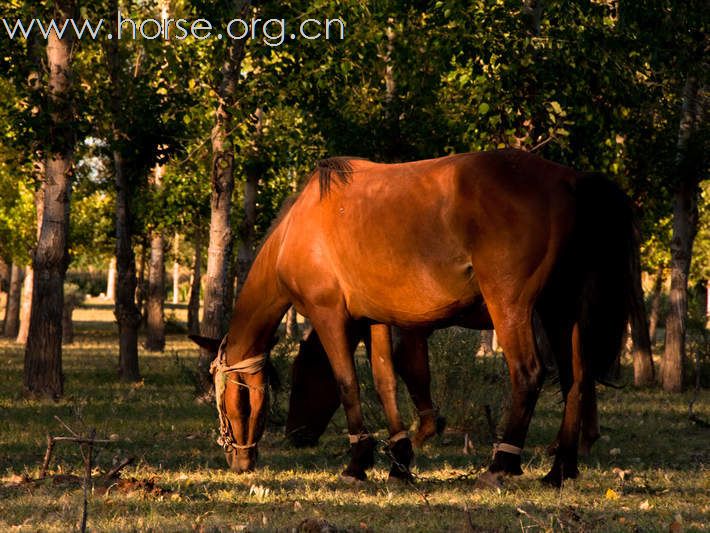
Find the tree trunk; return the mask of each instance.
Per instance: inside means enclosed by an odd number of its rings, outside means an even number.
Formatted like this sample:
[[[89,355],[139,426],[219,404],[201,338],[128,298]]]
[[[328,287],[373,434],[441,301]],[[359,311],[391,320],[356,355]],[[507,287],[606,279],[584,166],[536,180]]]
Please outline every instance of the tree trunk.
[[[116,258],[112,257],[110,260],[109,265],[107,276],[107,281],[106,298],[110,301],[114,301],[116,292]]]
[[[145,313],[147,333],[145,347],[150,351],[163,351],[165,346],[165,323],[164,316],[165,288],[165,255],[164,248],[165,244],[162,230],[153,230],[150,240],[150,256],[148,278],[148,287]],[[157,190],[161,189],[165,167],[159,163],[155,165],[150,183]]]
[[[14,338],[17,336],[19,329],[22,277],[22,270],[19,265],[13,262],[10,270],[10,274],[8,296],[6,304],[4,328],[3,332],[4,336]]]
[[[262,108],[257,108],[255,114],[255,131],[252,138],[251,147],[251,152],[248,157],[249,161],[246,171],[246,178],[244,186],[243,203],[243,218],[239,227],[239,242],[237,256],[237,266],[236,271],[237,285],[235,302],[238,298],[255,257],[257,212],[256,208],[258,189],[258,180],[262,172],[261,154],[258,145],[259,139],[262,135],[263,123],[263,112]]]
[[[141,319],[139,309],[136,305],[136,271],[135,258],[132,245],[132,232],[131,191],[128,176],[128,165],[124,158],[123,145],[127,136],[121,128],[123,123],[123,105],[125,81],[122,74],[123,64],[120,57],[117,39],[113,39],[105,42],[106,57],[111,91],[109,105],[111,116],[112,153],[113,157],[116,198],[116,260],[117,278],[116,297],[114,311],[118,327],[119,343],[119,378],[125,381],[140,381],[138,353],[138,330]],[[118,8],[118,2],[113,0],[109,2],[109,10],[115,13]]]
[[[58,397],[63,394],[62,354],[62,329],[63,283],[69,260],[67,242],[73,149],[75,143],[71,97],[71,69],[70,65],[72,44],[70,32],[60,40],[55,32],[51,32],[47,41],[48,99],[50,126],[49,137],[52,141],[46,150],[43,212],[39,238],[33,259],[34,281],[31,316],[25,353],[24,380],[25,391],[35,395]],[[55,20],[67,20],[75,15],[75,7],[72,2],[55,2]]]
[[[172,301],[173,305],[177,305],[179,302],[179,241],[180,236],[176,231],[174,238],[173,261],[173,274],[172,272],[173,290]]]
[[[493,330],[481,330],[480,333],[480,345],[476,355],[481,356],[489,356],[494,353],[493,346]]]
[[[72,344],[74,341],[74,336],[73,319],[72,317],[74,309],[74,305],[64,305],[62,319],[63,341],[63,345]]]
[[[135,301],[136,287],[135,256],[132,248],[130,224],[131,216],[128,195],[128,187],[123,158],[119,150],[113,151],[116,193],[116,251],[117,273],[117,292],[114,313],[118,324],[119,344],[119,375],[122,380],[129,381],[140,381],[138,354],[138,329],[140,324],[141,316]]]
[[[631,348],[634,371],[634,386],[641,387],[651,385],[655,378],[655,373],[652,356],[652,348],[649,333],[649,326],[645,307],[641,276],[641,270],[638,251],[635,249],[633,265],[633,288],[630,320],[631,338]]]
[[[235,300],[238,298],[242,288],[255,257],[255,247],[256,203],[258,178],[256,176],[247,174],[244,190],[244,198],[243,202],[244,212],[244,218],[240,227],[239,242],[237,256],[237,268],[236,272],[237,286]]]
[[[140,246],[140,253],[138,265],[138,269],[135,299],[137,308],[141,316],[141,325],[145,326],[147,314],[146,300],[147,290],[146,276],[145,274],[148,261],[148,256],[147,258],[149,248],[147,240],[147,237],[144,237]]]
[[[164,311],[165,289],[164,240],[162,234],[158,232],[154,232],[151,238],[151,248],[148,279],[148,289],[146,307],[146,314],[147,336],[145,346],[149,351],[163,351],[165,346],[165,330]]]
[[[25,273],[22,291],[20,315],[20,324],[17,336],[16,342],[20,344],[25,344],[27,341],[31,312],[34,274],[31,266],[29,264],[25,269]]]
[[[199,315],[200,299],[201,277],[202,238],[200,232],[195,232],[194,243],[195,252],[190,294],[188,306],[188,330],[190,334],[199,334]]]
[[[699,103],[698,80],[691,74],[688,78],[684,89],[681,121],[679,129],[677,167],[679,174],[679,184],[673,198],[673,234],[671,244],[671,286],[669,296],[670,307],[666,323],[666,338],[662,372],[662,389],[668,392],[679,392],[683,389],[685,349],[686,325],[688,305],[688,278],[694,238],[697,230],[698,212],[698,190],[699,172],[697,168],[697,156],[693,152],[693,138],[700,121],[701,107]]]
[[[299,335],[299,328],[297,318],[297,313],[295,307],[290,307],[287,313],[286,318],[286,334],[287,338],[292,339],[297,339]]]
[[[651,298],[651,305],[649,315],[649,335],[652,347],[655,345],[657,328],[660,311],[664,277],[664,271],[663,267],[658,267],[657,271],[654,277],[654,281]]]
[[[218,90],[218,101],[215,124],[211,132],[212,152],[211,183],[212,189],[210,206],[211,210],[208,254],[203,317],[201,325],[201,335],[214,338],[222,338],[229,317],[225,311],[225,300],[227,292],[227,276],[228,258],[227,253],[231,239],[231,225],[230,221],[231,199],[234,186],[234,152],[232,126],[232,109],[235,103],[236,91],[242,58],[244,53],[244,40],[233,40],[227,45],[226,56],[221,63],[222,80]],[[209,368],[212,355],[203,349],[198,362],[198,375],[205,391],[210,391],[212,384]],[[250,2],[238,1],[234,3],[235,15],[246,14]]]

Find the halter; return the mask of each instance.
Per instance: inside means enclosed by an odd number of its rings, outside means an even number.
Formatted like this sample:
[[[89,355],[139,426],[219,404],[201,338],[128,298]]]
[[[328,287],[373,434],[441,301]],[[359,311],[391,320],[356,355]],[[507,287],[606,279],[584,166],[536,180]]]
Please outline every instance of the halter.
[[[215,396],[220,428],[220,436],[216,442],[226,451],[254,448],[257,444],[238,445],[226,414],[224,395],[228,381],[242,387],[249,389],[264,391],[266,386],[254,387],[230,378],[229,375],[234,373],[255,374],[261,371],[265,367],[267,355],[261,354],[241,361],[232,365],[226,365],[226,350],[227,336],[225,335],[219,347],[217,355],[210,365],[210,372],[213,376],[215,388]]]

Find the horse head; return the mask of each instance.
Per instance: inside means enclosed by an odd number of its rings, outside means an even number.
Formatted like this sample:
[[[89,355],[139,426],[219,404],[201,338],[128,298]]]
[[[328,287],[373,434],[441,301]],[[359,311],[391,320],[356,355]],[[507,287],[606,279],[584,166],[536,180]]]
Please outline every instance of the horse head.
[[[220,434],[218,443],[223,447],[227,463],[231,469],[240,472],[252,471],[255,467],[258,456],[258,443],[263,434],[268,410],[268,385],[271,380],[273,386],[278,384],[277,375],[266,354],[247,358],[235,364],[227,365],[227,338],[222,340],[194,335],[188,337],[212,355],[213,361],[210,368],[214,381],[216,406],[219,414]]]

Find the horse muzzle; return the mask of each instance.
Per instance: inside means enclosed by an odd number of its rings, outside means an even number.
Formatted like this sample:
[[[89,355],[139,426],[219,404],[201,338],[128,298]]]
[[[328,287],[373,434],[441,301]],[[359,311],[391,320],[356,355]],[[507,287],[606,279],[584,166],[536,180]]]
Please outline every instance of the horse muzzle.
[[[243,473],[253,471],[256,467],[258,455],[258,451],[256,446],[245,449],[230,449],[225,451],[225,458],[231,470],[239,473]]]

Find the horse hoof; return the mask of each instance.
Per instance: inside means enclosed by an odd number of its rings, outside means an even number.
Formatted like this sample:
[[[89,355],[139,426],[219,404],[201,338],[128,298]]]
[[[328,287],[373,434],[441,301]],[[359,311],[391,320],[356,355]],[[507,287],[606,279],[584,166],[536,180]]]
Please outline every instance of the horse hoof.
[[[364,484],[366,479],[366,475],[364,472],[359,475],[352,474],[345,470],[340,475],[340,480],[349,485],[359,485]]]
[[[539,480],[544,484],[555,488],[559,488],[562,486],[563,480],[562,476],[558,473],[551,471]]]
[[[569,473],[564,474],[560,471],[553,469],[546,475],[540,479],[542,483],[553,487],[560,488],[565,480],[570,479],[576,479],[579,475],[579,471],[576,469],[569,469]]]
[[[414,483],[414,476],[408,471],[404,471],[400,468],[394,465],[393,465],[389,473],[388,477],[387,482],[398,483],[406,483],[404,484]]]
[[[502,480],[503,474],[499,472],[494,473],[490,471],[486,471],[477,478],[475,483],[474,488],[479,489],[484,489],[488,490],[493,489],[503,489],[503,484]]]

